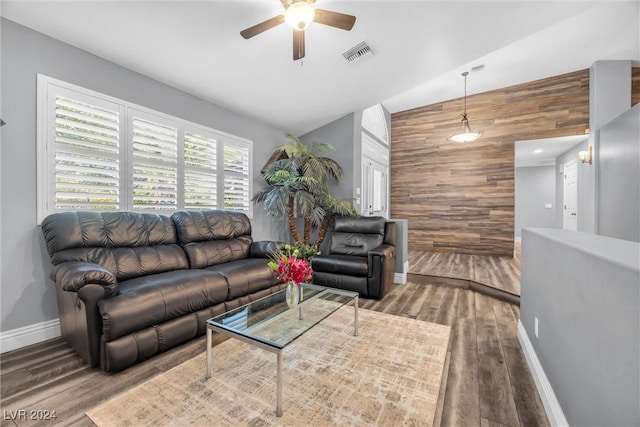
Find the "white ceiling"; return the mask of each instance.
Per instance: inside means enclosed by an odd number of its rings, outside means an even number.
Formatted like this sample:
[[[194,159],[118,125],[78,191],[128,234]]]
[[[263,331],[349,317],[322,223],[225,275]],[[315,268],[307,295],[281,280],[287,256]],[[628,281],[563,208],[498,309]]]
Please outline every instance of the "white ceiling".
[[[189,1],[20,1],[2,0],[0,14],[9,19],[211,102],[248,115],[295,134],[301,135],[347,114],[381,102],[392,112],[459,97],[463,91],[461,72],[479,64],[486,65],[483,71],[470,73],[467,93],[475,93],[586,68],[598,59],[623,59],[640,60],[640,3],[615,1],[592,2],[570,1],[392,1],[359,0],[355,1],[317,0],[316,7],[357,15],[357,21],[351,33],[313,23],[306,31],[306,56],[303,61],[292,61],[292,30],[284,24],[248,40],[241,38],[239,31],[281,13],[283,9],[279,0]],[[356,65],[348,65],[340,54],[362,41],[368,42],[376,55]]]
[[[542,139],[519,141],[515,141],[515,167],[527,167],[538,166],[555,165],[556,157],[564,153],[577,145],[582,143],[588,139],[588,135],[574,135],[570,136]]]

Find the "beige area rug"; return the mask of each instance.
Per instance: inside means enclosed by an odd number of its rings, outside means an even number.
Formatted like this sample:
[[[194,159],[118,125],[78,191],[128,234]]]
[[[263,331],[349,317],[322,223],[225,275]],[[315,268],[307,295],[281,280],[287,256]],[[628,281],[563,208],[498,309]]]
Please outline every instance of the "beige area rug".
[[[362,309],[359,310],[360,324],[358,337],[353,336],[353,307],[345,306],[313,328],[285,349],[283,355],[283,417],[275,417],[276,391],[276,355],[231,338],[215,347],[212,379],[205,380],[205,354],[200,355],[126,392],[87,412],[88,416],[100,427],[125,426],[212,426],[235,425],[270,426],[321,426],[332,425],[429,426],[433,424],[451,327]]]

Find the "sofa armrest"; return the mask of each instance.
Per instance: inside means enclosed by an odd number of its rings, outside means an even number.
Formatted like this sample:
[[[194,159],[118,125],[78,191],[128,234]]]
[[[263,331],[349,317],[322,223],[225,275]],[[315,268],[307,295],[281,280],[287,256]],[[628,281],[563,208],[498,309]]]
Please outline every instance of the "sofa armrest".
[[[256,242],[253,242],[250,248],[250,258],[270,258],[272,253],[278,249],[278,248],[282,248],[285,244],[281,242],[269,241],[260,241]]]
[[[117,278],[108,270],[100,265],[86,262],[74,261],[60,264],[56,272],[56,282],[60,284],[61,288],[66,291],[77,292],[86,285],[91,284],[99,285],[104,288],[106,298],[117,294],[118,288]]]

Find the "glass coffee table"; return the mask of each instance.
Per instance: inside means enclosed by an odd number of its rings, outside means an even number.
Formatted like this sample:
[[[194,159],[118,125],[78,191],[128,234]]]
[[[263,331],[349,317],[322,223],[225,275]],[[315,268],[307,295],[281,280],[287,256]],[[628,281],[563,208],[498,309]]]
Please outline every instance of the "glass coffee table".
[[[212,332],[218,332],[240,340],[263,349],[277,354],[276,397],[276,416],[282,416],[282,355],[283,349],[324,319],[352,300],[354,301],[354,336],[358,336],[358,293],[310,284],[300,284],[300,303],[296,306],[290,309],[285,302],[285,289],[207,320],[206,378],[211,378],[212,360]]]

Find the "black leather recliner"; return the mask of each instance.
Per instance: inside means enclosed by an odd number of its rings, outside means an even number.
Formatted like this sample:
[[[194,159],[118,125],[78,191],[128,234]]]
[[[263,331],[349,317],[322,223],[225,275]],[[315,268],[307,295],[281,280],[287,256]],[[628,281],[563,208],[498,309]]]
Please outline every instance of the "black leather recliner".
[[[322,255],[316,256],[312,259],[313,276],[313,283],[325,286],[359,292],[361,297],[368,298],[381,299],[390,289],[394,279],[397,238],[397,225],[393,222],[388,222],[382,217],[335,217],[329,237],[328,250],[324,251]]]

